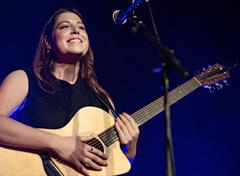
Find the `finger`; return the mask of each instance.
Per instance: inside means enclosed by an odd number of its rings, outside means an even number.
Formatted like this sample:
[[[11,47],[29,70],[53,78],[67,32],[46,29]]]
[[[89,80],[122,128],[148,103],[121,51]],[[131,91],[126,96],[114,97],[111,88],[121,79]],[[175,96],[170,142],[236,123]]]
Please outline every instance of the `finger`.
[[[100,157],[101,157],[101,158],[106,160],[108,158],[106,154],[103,153],[103,152],[96,148],[92,146],[89,146],[89,151],[94,154]]]
[[[89,158],[85,157],[84,160],[83,158],[81,162],[85,165],[83,166],[85,166],[91,169],[98,171],[102,170],[101,166],[100,166],[94,162]]]
[[[130,136],[133,136],[135,134],[134,129],[130,123],[129,121],[124,115],[120,114],[119,116],[124,126],[122,126],[124,129],[125,127]]]
[[[123,114],[126,119],[127,119],[134,130],[139,133],[139,128],[137,124],[132,117],[128,114],[124,112]]]
[[[122,130],[119,125],[117,121],[116,120],[115,127],[116,129],[121,143],[123,144],[127,144],[127,142],[124,135]]]
[[[128,124],[128,127],[126,123],[125,125],[126,122],[127,124],[126,119],[124,121],[123,117],[124,118],[120,113],[119,118],[116,119],[118,123],[118,125],[119,125],[121,129],[124,134],[124,135],[128,135],[128,131],[127,127],[129,128],[130,125]]]
[[[90,175],[85,167],[84,167],[77,159],[75,163],[74,162],[76,169],[81,173],[85,175],[83,176],[90,176]]]
[[[107,155],[103,153],[103,152],[92,146],[90,146],[91,141],[92,142],[91,140],[96,139],[92,136],[83,136],[85,137],[81,137],[82,140],[81,141],[82,143],[83,141],[87,151],[90,151],[102,158],[105,159],[107,159]],[[80,137],[78,138],[79,139],[80,139]]]
[[[81,141],[86,142],[93,139],[95,137],[92,135],[88,136],[81,136],[80,139]]]
[[[95,154],[94,154],[90,152],[85,156],[89,158],[94,162],[99,165],[103,166],[107,166],[107,162],[106,159],[103,159]]]
[[[131,140],[131,136],[129,135],[128,131],[123,123],[120,118],[117,118],[116,121],[116,125],[115,125],[120,139],[121,143],[126,144]]]
[[[137,141],[139,135],[139,131],[138,127],[136,123],[127,113],[124,113],[119,115],[121,120],[125,126],[128,132],[128,134],[125,133],[125,134],[128,138],[128,142],[127,143],[135,141]],[[128,135],[130,136],[127,136]]]

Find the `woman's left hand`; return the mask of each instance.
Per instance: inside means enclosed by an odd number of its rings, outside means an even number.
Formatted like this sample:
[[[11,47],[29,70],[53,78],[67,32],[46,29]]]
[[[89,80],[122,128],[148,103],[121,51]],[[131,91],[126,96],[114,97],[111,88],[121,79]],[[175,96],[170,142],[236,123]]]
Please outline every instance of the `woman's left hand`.
[[[128,158],[134,158],[136,154],[137,141],[139,136],[139,130],[138,126],[131,116],[126,113],[122,113],[116,118],[116,122],[115,126],[118,133],[118,134],[120,141],[121,144],[126,145],[128,150],[127,151],[125,154]]]

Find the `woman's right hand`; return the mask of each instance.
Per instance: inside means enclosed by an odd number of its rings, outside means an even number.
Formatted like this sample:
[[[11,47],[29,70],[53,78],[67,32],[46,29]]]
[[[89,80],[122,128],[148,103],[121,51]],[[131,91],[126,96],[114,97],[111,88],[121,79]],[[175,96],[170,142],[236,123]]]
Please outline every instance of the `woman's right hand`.
[[[87,168],[93,170],[99,171],[102,169],[101,166],[107,166],[107,156],[102,152],[96,148],[94,148],[89,145],[84,143],[85,142],[93,138],[91,137],[82,137],[76,136],[74,137],[60,137],[53,150],[55,154],[56,154],[58,158],[68,163],[73,166],[76,170],[83,174],[87,176],[89,176],[89,174],[87,170]]]

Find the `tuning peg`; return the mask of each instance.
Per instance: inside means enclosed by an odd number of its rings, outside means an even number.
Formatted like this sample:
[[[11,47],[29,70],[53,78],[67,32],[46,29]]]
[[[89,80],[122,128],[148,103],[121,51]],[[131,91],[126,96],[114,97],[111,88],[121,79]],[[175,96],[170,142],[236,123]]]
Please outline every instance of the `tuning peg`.
[[[208,85],[206,85],[203,87],[210,90],[212,87]]]
[[[213,85],[211,86],[206,85],[206,86],[203,87],[208,89],[210,93],[212,93],[216,92],[216,89]]]
[[[214,85],[208,86],[210,85],[206,85],[203,87],[208,89],[210,93],[215,93],[217,91],[222,89],[225,85],[229,86],[229,83],[225,80],[222,81],[217,83],[212,84]]]
[[[217,91],[218,89],[219,91],[218,85],[219,87],[219,84],[215,85],[215,84],[210,86],[208,85],[207,85],[203,87],[208,89],[210,93],[213,93]]]
[[[222,81],[223,85],[228,86],[230,86],[229,82],[226,80],[224,80]]]
[[[222,89],[223,88],[223,84],[221,83],[215,83],[214,87],[218,90]]]
[[[204,67],[201,67],[199,70],[195,71],[194,75],[197,75],[201,73],[206,71],[207,69],[211,67],[210,63],[207,67],[208,68]]]

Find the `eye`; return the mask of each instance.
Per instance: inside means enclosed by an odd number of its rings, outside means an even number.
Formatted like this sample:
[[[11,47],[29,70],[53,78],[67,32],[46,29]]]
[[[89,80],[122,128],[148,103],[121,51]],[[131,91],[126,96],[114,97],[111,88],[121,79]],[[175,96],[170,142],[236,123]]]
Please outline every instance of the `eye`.
[[[85,27],[83,26],[78,26],[79,29],[84,30],[85,30]]]
[[[70,25],[66,24],[59,26],[59,29],[65,29],[70,27]]]

